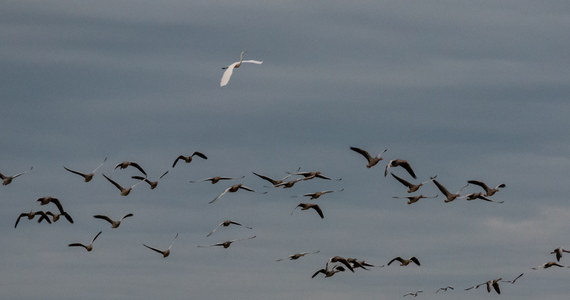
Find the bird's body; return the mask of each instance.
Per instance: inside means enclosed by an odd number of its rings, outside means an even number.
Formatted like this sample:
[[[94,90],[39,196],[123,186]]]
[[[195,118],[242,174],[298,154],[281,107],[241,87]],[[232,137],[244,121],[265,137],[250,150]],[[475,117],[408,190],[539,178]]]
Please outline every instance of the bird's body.
[[[196,152],[198,151],[194,152],[190,155],[189,156],[179,155],[175,160],[172,166],[172,168],[174,168],[179,160],[183,160],[185,163],[189,163],[192,162],[194,156],[197,156],[203,159],[207,159],[207,156],[200,152]]]
[[[445,286],[447,287],[442,287],[438,289],[437,289],[435,293],[437,293],[441,291],[455,290],[454,289],[452,286]]]
[[[501,294],[500,288],[499,286],[499,282],[502,281],[502,278],[497,278],[499,279],[490,280],[486,282],[470,287],[464,290],[469,290],[474,288],[476,289],[483,285],[485,285],[488,292],[490,293],[493,288],[497,293],[497,294]]]
[[[322,219],[324,219],[324,215],[319,205],[311,203],[300,203],[295,207],[291,213],[292,215],[296,208],[300,207],[302,209],[300,210],[305,210],[312,209],[316,211]]]
[[[91,252],[93,249],[93,244],[94,242],[99,236],[102,232],[101,230],[99,233],[97,233],[91,241],[90,244],[86,245],[79,243],[72,243],[67,246],[72,247],[77,247],[77,246],[85,248],[88,252]]]
[[[66,212],[54,213],[50,211],[47,211],[46,214],[52,217],[52,222],[56,222],[61,218],[59,217],[63,216],[71,223],[73,223],[73,220],[71,216]]]
[[[233,70],[240,67],[242,63],[262,64],[263,62],[264,61],[250,60],[243,60],[244,55],[247,51],[242,51],[240,55],[240,60],[231,64],[226,67],[222,68],[225,69],[220,82],[220,87],[226,86],[228,84],[231,77],[233,73]]]
[[[417,297],[419,294],[420,293],[424,292],[421,290],[419,290],[414,292],[410,292],[408,293],[403,295],[403,297],[410,296]]]
[[[276,187],[285,182],[285,180],[291,176],[292,175],[288,175],[281,179],[273,179],[267,176],[261,175],[257,173],[253,172],[252,173],[260,178],[269,182],[275,187]]]
[[[64,166],[64,169],[72,173],[80,176],[84,178],[84,182],[90,182],[93,178],[98,169],[107,161],[107,157],[106,156],[102,163],[99,164],[94,170],[89,173],[84,173],[70,169]]]
[[[470,193],[465,195],[459,198],[464,198],[468,201],[474,200],[478,199],[490,202],[499,203],[504,203],[504,201],[497,201],[490,199],[483,195],[483,193],[479,192],[475,193]]]
[[[366,166],[367,168],[371,168],[378,164],[379,162],[383,160],[384,159],[380,156],[384,153],[389,149],[386,149],[382,152],[376,156],[372,156],[369,152],[360,148],[354,147],[350,147],[350,149],[360,154],[365,157],[367,161],[367,165]]]
[[[110,223],[112,228],[118,228],[120,225],[122,220],[128,217],[132,217],[134,215],[131,213],[124,215],[120,220],[113,220],[109,217],[104,215],[94,215],[93,217],[95,218],[104,220]]]
[[[347,261],[349,260],[341,256],[334,256],[330,258],[329,258],[328,262],[336,263],[340,263],[344,265],[352,272],[354,272],[354,268],[352,266],[351,262]],[[353,261],[354,263],[354,260]]]
[[[53,203],[57,207],[59,211],[59,215],[57,217],[53,214],[52,213],[52,218],[56,219],[55,218],[59,219],[59,216],[64,216],[70,223],[74,223],[74,222],[71,216],[64,209],[59,199],[49,196],[45,196],[47,197],[42,197],[37,199],[38,202],[40,202],[40,205],[46,205],[50,203]],[[54,222],[56,221],[55,219]]]

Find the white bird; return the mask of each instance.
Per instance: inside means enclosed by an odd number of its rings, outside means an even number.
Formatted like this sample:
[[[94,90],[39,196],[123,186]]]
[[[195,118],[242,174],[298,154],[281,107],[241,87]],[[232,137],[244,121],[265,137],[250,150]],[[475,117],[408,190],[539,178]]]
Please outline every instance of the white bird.
[[[240,55],[240,60],[237,62],[235,62],[226,67],[224,67],[225,71],[222,76],[220,83],[221,88],[222,87],[227,85],[232,75],[234,68],[238,68],[240,67],[242,63],[246,63],[261,64],[263,63],[263,61],[251,60],[243,60],[244,55],[247,51],[242,51]]]

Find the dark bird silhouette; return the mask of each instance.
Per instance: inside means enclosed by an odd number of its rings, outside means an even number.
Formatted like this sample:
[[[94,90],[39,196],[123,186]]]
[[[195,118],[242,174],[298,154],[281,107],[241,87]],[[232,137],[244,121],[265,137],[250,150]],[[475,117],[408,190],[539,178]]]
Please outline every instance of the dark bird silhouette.
[[[428,198],[437,198],[438,195],[432,196],[425,196],[421,194],[420,195],[412,196],[401,197],[395,196],[393,198],[405,199],[409,199],[408,200],[407,204],[409,205],[417,202],[421,199]]]
[[[139,164],[135,162],[128,161],[124,161],[116,165],[114,169],[116,170],[118,168],[122,169],[126,169],[127,167],[131,166],[137,169],[146,176],[147,176],[147,174]]]
[[[169,171],[166,171],[161,175],[157,181],[150,181],[147,177],[137,176],[132,176],[131,178],[143,181],[149,184],[150,188],[151,189],[155,189],[157,186],[159,182],[159,180],[169,173]]]
[[[28,171],[22,172],[15,175],[9,176],[0,173],[0,178],[2,181],[2,185],[7,185],[9,184],[16,178],[27,173],[33,169],[33,165]]]
[[[504,203],[504,201],[496,201],[488,198],[483,195],[483,193],[479,192],[475,193],[470,193],[460,197],[458,198],[464,198],[468,201],[474,200],[478,199],[490,202],[499,203]]]
[[[507,186],[504,184],[500,184],[493,188],[486,185],[484,182],[475,180],[469,180],[468,183],[471,184],[477,185],[481,187],[485,190],[485,192],[484,196],[488,197],[492,196],[501,189]]]
[[[194,156],[197,156],[203,159],[207,159],[207,156],[200,152],[193,152],[192,154],[188,156],[180,155],[176,158],[172,166],[173,169],[179,160],[183,160],[184,162],[188,163],[192,162]]]
[[[418,184],[413,184],[407,181],[402,178],[397,176],[392,173],[390,173],[394,178],[408,188],[407,192],[410,193],[417,191],[418,189],[426,183],[431,181],[435,179],[437,176],[438,175],[429,178],[431,179],[425,181]]]
[[[376,156],[369,155],[371,154],[365,150],[355,147],[350,147],[350,149],[360,154],[365,157],[367,161],[367,165],[366,166],[367,168],[371,168],[379,163],[379,162],[384,159],[380,156],[388,150],[389,149],[386,149],[382,152]]]
[[[393,167],[401,167],[405,169],[412,177],[412,178],[417,179],[417,178],[411,166],[407,160],[397,159],[393,159],[395,160],[390,160],[388,164],[386,165],[384,175],[387,176],[388,172],[389,169]]]
[[[328,261],[325,267],[325,268],[319,270],[314,273],[311,277],[312,278],[316,277],[319,273],[323,273],[325,277],[326,278],[330,277],[339,272],[343,272],[346,270],[341,266],[334,266],[330,271],[328,267]]]
[[[414,263],[419,266],[420,266],[420,262],[419,261],[416,257],[412,257],[409,259],[404,259],[400,257],[397,257],[389,261],[387,265],[389,265],[393,262],[396,261],[400,262],[400,266],[406,266],[413,262]]]
[[[290,173],[288,174],[295,175],[300,175],[304,177],[304,180],[309,180],[315,178],[319,178],[327,180],[332,180],[331,178],[323,175],[322,174],[320,171],[313,171],[311,172],[298,172]],[[339,181],[343,179],[341,178],[338,178],[333,180]]]
[[[209,181],[213,184],[215,184],[222,180],[231,180],[242,179],[246,176],[244,176],[237,178],[228,177],[214,176],[216,177],[211,177],[196,181],[190,181],[190,183],[196,183],[200,182]]]
[[[241,184],[236,184],[231,186],[227,188],[220,194],[215,198],[208,203],[212,203],[216,201],[221,198],[221,197],[227,193],[232,193],[236,192],[241,189],[252,192],[254,192],[256,191],[251,188],[247,187],[240,183]]]
[[[474,288],[476,289],[483,285],[485,285],[489,293],[491,292],[491,288],[492,288],[498,293],[496,294],[501,294],[499,283],[502,279],[503,278],[497,278],[499,279],[490,280],[486,282],[470,287],[464,290],[470,290]]]
[[[107,216],[103,215],[94,215],[93,217],[95,218],[104,220],[110,223],[112,228],[118,228],[120,225],[122,220],[128,217],[132,217],[134,215],[131,213],[124,215],[120,220],[113,220]]]
[[[107,157],[106,156],[102,163],[99,164],[94,170],[89,173],[84,173],[70,169],[64,166],[62,167],[66,170],[72,173],[80,176],[84,178],[84,182],[90,182],[93,178],[98,169],[107,161]]]
[[[267,176],[258,174],[259,173],[252,172],[252,173],[260,178],[269,182],[275,187],[280,184],[284,183],[287,178],[291,177],[291,174],[288,175],[281,179],[274,179]]]
[[[454,289],[452,286],[445,286],[447,287],[442,287],[438,289],[437,289],[435,293],[437,293],[441,291],[455,290]]]
[[[564,267],[564,266],[559,264],[556,262],[551,261],[541,265],[534,267],[530,268],[534,270],[542,269],[546,269],[554,266],[559,267]]]
[[[285,258],[276,259],[276,261],[281,261],[287,259],[292,260],[296,260],[306,255],[311,254],[319,253],[320,252],[318,249],[317,251],[307,252],[296,253],[288,256],[289,257]]]
[[[346,258],[339,256],[334,256],[330,258],[328,262],[336,263],[340,263],[344,265],[352,272],[354,272],[354,269],[351,264]]]
[[[417,294],[424,292],[421,290],[419,290],[414,292],[410,292],[408,293],[403,295],[403,297],[407,296],[411,296],[416,297],[419,295]]]
[[[252,237],[241,239],[236,239],[219,243],[214,244],[210,245],[199,245],[196,247],[202,247],[200,248],[209,247],[219,246],[224,248],[228,248],[232,245],[231,244],[237,241],[247,240],[252,239],[257,237],[255,236],[250,236]]]
[[[309,197],[311,201],[317,199],[326,194],[336,192],[340,192],[344,190],[344,187],[343,189],[337,190],[328,190],[311,193],[304,194],[301,196],[305,197]],[[291,196],[294,197],[299,197],[297,196]]]
[[[54,213],[50,211],[45,211],[46,215],[48,215],[52,217],[52,222],[56,222],[61,218],[59,217],[63,216],[69,221],[70,220],[74,221],[73,220],[70,215],[66,212]],[[71,222],[69,223],[74,223],[72,222]]]
[[[162,250],[148,246],[149,245],[144,244],[142,245],[149,249],[161,254],[163,257],[164,258],[168,257],[170,255],[172,246],[173,246],[174,242],[178,237],[178,232],[169,246],[166,250]]]
[[[562,259],[563,252],[568,253],[570,253],[570,251],[567,250],[562,248],[563,247],[559,247],[555,249],[549,254],[555,254],[556,256],[557,261],[560,261],[561,257]]]
[[[69,222],[73,224],[74,222],[73,218],[65,211],[59,199],[52,197],[48,196],[46,197],[42,197],[37,199],[38,202],[40,202],[40,205],[46,205],[50,203],[53,203],[58,209],[60,213],[60,215],[63,215],[67,220]]]
[[[39,211],[33,212],[35,211],[31,211],[27,213],[21,213],[17,219],[15,223],[14,228],[17,228],[17,226],[21,218],[26,217],[30,220],[34,218],[34,217],[38,215],[41,217],[38,219],[38,223],[42,222],[44,220],[48,222],[50,224],[52,223],[49,219],[48,215],[44,212],[43,211]]]
[[[113,180],[108,177],[104,174],[102,174],[104,177],[118,189],[120,190],[120,194],[121,196],[125,196],[129,195],[133,188],[142,182],[144,181],[139,181],[131,186],[132,187],[126,188],[122,187],[122,186]]]
[[[450,202],[456,199],[461,197],[461,195],[459,194],[464,188],[468,186],[469,185],[466,185],[460,189],[457,193],[451,193],[442,185],[436,180],[434,178],[433,182],[439,190],[443,193],[446,198],[444,201],[446,203]]]
[[[321,209],[317,204],[309,203],[300,203],[295,207],[291,213],[291,215],[292,215],[296,208],[301,207],[301,210],[305,210],[312,209],[316,211],[322,219],[323,217],[324,219],[324,215]]]
[[[72,247],[77,247],[77,246],[85,248],[88,252],[92,251],[93,249],[93,244],[94,242],[99,236],[102,232],[101,230],[99,233],[97,233],[91,241],[90,244],[86,245],[79,243],[72,243],[67,246]]]
[[[207,234],[208,237],[212,235],[213,233],[217,231],[218,228],[223,227],[229,227],[227,226],[234,224],[232,225],[242,226],[249,229],[252,229],[252,227],[245,226],[240,223],[230,220],[225,220],[218,225],[211,231]]]

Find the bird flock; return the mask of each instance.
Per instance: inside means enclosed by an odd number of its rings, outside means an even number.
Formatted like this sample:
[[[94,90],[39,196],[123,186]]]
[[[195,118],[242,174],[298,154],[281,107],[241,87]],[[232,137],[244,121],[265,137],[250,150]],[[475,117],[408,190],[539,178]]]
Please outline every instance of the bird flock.
[[[383,168],[384,180],[392,179],[403,186],[400,194],[392,196],[396,199],[407,199],[406,205],[412,205],[423,199],[442,199],[443,203],[463,200],[468,201],[478,200],[490,205],[501,204],[505,201],[495,199],[501,190],[507,187],[504,183],[489,185],[486,181],[470,179],[454,193],[450,192],[445,185],[440,182],[437,174],[419,181],[410,161],[404,159],[394,158],[387,161]],[[319,171],[302,171],[300,167],[294,171],[282,170],[286,175],[278,179],[252,171],[238,177],[217,176],[187,181],[193,183],[210,182],[217,196],[205,203],[213,205],[227,195],[232,193],[245,192],[271,196],[269,191],[259,191],[240,182],[221,188],[217,188],[224,181],[239,181],[252,178],[271,184],[265,189],[291,189],[305,181],[314,180],[325,180],[340,185],[343,178],[334,178],[326,175]],[[192,163],[195,158],[206,161],[210,158],[203,153],[195,151],[188,155],[180,155],[174,158],[172,165],[166,167],[159,177],[150,177],[139,162],[125,161],[116,163],[111,174],[100,174],[109,184],[110,189],[116,188],[120,196],[127,197],[144,182],[151,191],[158,187],[160,181],[170,179],[166,175],[171,174],[171,169]],[[370,263],[362,258],[334,255],[329,253],[330,257],[306,274],[312,278],[322,277],[327,278],[343,273],[353,273],[397,266],[406,267],[425,267],[420,262],[421,253],[416,253],[408,258],[397,256],[389,259],[383,264]],[[63,201],[53,196],[43,196],[35,200],[43,207],[51,206],[53,210],[42,210],[34,208],[15,216],[14,228],[18,228],[22,219],[33,220],[37,218],[37,223],[51,224],[59,221],[61,216],[70,224],[74,224],[73,213],[66,210]],[[290,215],[306,211],[323,220],[326,216],[326,204],[313,202],[332,193],[347,193],[345,186],[290,196],[294,198],[303,198],[307,200],[292,205]],[[461,290],[467,291],[476,290],[480,287],[485,287],[487,292],[501,294],[501,283],[515,284],[526,272],[522,272],[510,280],[505,280],[501,277],[489,279]],[[364,149],[352,146],[347,148],[365,159],[365,168],[370,169],[380,165],[389,149],[387,148],[376,155],[372,155]],[[550,252],[554,259],[529,269],[538,271],[553,268],[567,268],[560,263],[564,254],[570,251],[559,247]],[[227,86],[234,69],[239,68],[242,63],[262,64],[262,61],[244,60],[245,51],[241,51],[239,60],[226,67],[219,86]],[[172,242],[165,248],[146,242],[138,245],[161,255],[164,259],[171,255],[179,233],[173,233]],[[88,174],[63,165],[63,169],[71,174],[80,176],[86,184],[96,178],[99,171],[108,161],[107,157]],[[219,247],[227,249],[237,242],[245,242],[256,238],[258,234],[252,234],[246,237],[211,243],[195,245],[199,248]],[[137,218],[133,213],[126,213],[119,218],[98,214],[93,215],[93,218],[107,222],[114,231],[128,218]],[[231,226],[239,227],[254,232],[255,228],[227,218],[204,235],[209,238],[219,230]],[[94,234],[87,244],[71,240],[66,246],[82,248],[87,252],[93,252],[96,240],[104,238],[104,232],[101,230]],[[22,175],[32,176],[33,166],[28,169],[10,176],[0,173],[0,177],[4,186],[11,184],[17,179],[23,181]],[[309,255],[319,255],[323,251],[316,249],[295,253],[274,260],[278,262],[289,260],[295,261]],[[459,290],[450,285],[442,287],[434,287],[433,294],[448,293]],[[417,297],[423,294],[423,290],[403,291],[402,297]],[[431,184],[440,194],[423,194],[419,192]],[[118,174],[130,168],[139,174],[123,178]]]

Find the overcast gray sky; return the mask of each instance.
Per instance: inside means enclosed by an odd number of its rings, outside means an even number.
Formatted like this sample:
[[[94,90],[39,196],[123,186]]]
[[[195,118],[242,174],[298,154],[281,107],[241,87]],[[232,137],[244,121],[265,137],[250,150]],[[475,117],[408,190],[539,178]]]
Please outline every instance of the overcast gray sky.
[[[570,269],[530,270],[555,258],[548,253],[558,246],[570,247],[569,231],[570,107],[569,52],[570,4],[566,1],[325,1],[61,1],[4,1],[0,13],[1,174],[12,175],[34,168],[1,189],[0,297],[4,299],[356,299],[397,299],[409,291],[424,290],[418,297],[429,299],[477,299],[498,296],[479,289],[464,291],[467,287],[500,277],[508,280],[525,273],[515,284],[502,283],[502,296],[511,299],[567,299]],[[447,204],[433,184],[428,182],[417,193],[440,196],[409,205],[393,196],[407,196],[405,187],[383,172],[388,159],[408,159],[419,178],[415,181],[398,167],[392,172],[415,183],[433,176],[454,192],[473,179],[507,186],[491,198],[504,204],[459,200]],[[334,255],[355,257],[380,266],[397,256],[417,256],[422,266],[392,266],[310,279]],[[24,219],[14,228],[18,214],[32,210],[56,210],[53,205],[40,206],[37,197],[56,196],[75,220],[73,225],[62,219],[51,225]],[[101,176],[102,172],[125,186],[133,184],[134,169],[112,171],[117,163],[128,160],[140,163],[152,180],[169,170],[156,189],[140,183],[127,198]],[[252,171],[279,179],[300,167],[304,171],[317,171],[341,181],[312,180],[300,182],[290,189],[272,189]],[[345,188],[316,200],[326,216],[321,220],[314,211],[292,211],[305,193]],[[237,60],[241,50],[247,50],[246,59],[264,60],[262,65],[247,64],[235,70],[228,87],[218,87],[224,67]],[[376,154],[389,147],[380,165],[367,170],[364,158],[349,149],[353,145]],[[231,185],[239,182],[265,194],[242,191],[227,194],[213,204],[207,203]],[[93,169],[108,158],[91,183],[64,170],[63,166],[85,172]],[[177,155],[201,151],[209,157],[171,167]],[[91,216],[104,213],[115,219],[133,212],[117,229]],[[227,227],[206,238],[206,234],[226,218],[254,228]],[[256,235],[255,239],[235,242],[229,249],[196,247]],[[246,177],[216,184],[187,182],[213,176]],[[141,245],[166,248],[178,232],[170,257],[164,258]],[[92,252],[66,246],[74,242],[86,243],[102,229]],[[321,250],[296,261],[274,261],[294,253]],[[435,294],[437,288],[452,285],[456,290]],[[474,185],[463,192],[480,191]]]

